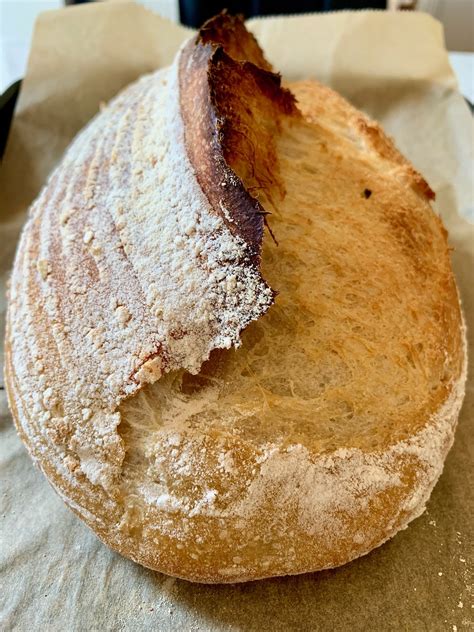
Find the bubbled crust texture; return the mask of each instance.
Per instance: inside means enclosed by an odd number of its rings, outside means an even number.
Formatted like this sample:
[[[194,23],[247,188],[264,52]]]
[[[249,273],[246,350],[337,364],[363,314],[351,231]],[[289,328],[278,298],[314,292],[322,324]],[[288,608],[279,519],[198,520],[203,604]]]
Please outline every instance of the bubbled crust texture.
[[[130,530],[140,529],[142,541],[152,542],[159,531],[166,543],[168,572],[201,581],[240,581],[338,566],[373,549],[421,514],[450,447],[464,391],[465,372],[464,333],[445,233],[410,165],[373,145],[373,133],[359,131],[372,126],[386,147],[394,146],[378,127],[335,94],[315,82],[291,85],[307,120],[290,120],[278,143],[279,170],[287,193],[269,219],[280,245],[265,239],[261,266],[267,279],[280,292],[272,309],[244,332],[242,348],[233,353],[214,354],[195,377],[178,372],[147,388],[121,407],[122,435],[128,452],[125,464],[130,497],[138,499],[127,518]],[[151,543],[141,560],[153,552]],[[151,565],[160,569],[159,558]]]
[[[465,381],[464,331],[443,228],[426,203],[433,192],[379,129],[333,92],[311,81],[294,87],[304,119],[275,76],[235,60],[246,56],[268,71],[255,41],[242,39],[242,24],[222,17],[202,31],[197,41],[197,55],[178,70],[191,49],[185,48],[172,68],[143,79],[123,93],[79,136],[33,207],[19,247],[12,279],[6,343],[6,381],[11,408],[19,433],[47,477],[69,506],[111,547],[145,566],[199,582],[232,582],[339,566],[379,545],[422,512],[452,442]],[[401,214],[393,207],[387,217],[393,228],[393,241],[414,235],[405,245],[413,271],[417,266],[417,238],[427,239],[440,256],[436,304],[447,333],[441,337],[436,326],[426,337],[439,343],[444,358],[432,356],[427,361],[446,367],[442,385],[418,416],[401,420],[398,429],[375,449],[343,443],[334,449],[317,449],[309,440],[254,441],[238,432],[224,432],[225,416],[205,433],[207,399],[191,395],[193,428],[182,426],[183,399],[175,397],[174,380],[195,371],[213,348],[235,344],[241,329],[269,307],[274,296],[257,272],[264,207],[291,207],[291,190],[280,175],[294,131],[332,136],[331,159],[347,149],[347,139],[354,145],[354,159],[383,182],[379,190],[414,196]],[[219,84],[237,75],[258,94],[249,119],[244,111],[222,114]],[[268,151],[254,168],[248,149],[232,132],[237,124],[251,125],[252,117],[258,119]],[[205,116],[194,129],[184,70],[194,63]],[[155,416],[172,409],[179,412],[153,427]],[[227,56],[209,44],[227,37]],[[185,254],[170,268],[167,264],[182,247]],[[212,129],[218,129],[222,143],[212,146]],[[258,141],[258,131],[247,130],[247,138]],[[157,179],[148,187],[150,164]],[[190,151],[196,138],[202,155]],[[210,327],[209,310],[219,317]],[[244,409],[248,393],[241,392],[241,405]],[[163,218],[157,235],[156,217]],[[165,371],[173,371],[150,386]],[[219,184],[225,192],[216,198]]]

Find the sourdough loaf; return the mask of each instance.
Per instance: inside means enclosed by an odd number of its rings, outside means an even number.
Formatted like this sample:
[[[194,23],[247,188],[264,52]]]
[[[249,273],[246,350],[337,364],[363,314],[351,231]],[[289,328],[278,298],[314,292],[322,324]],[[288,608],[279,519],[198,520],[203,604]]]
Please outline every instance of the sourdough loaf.
[[[446,231],[429,205],[434,193],[378,126],[329,89],[311,80],[283,88],[241,21],[224,14],[211,21],[180,50],[172,67],[141,79],[118,96],[78,135],[32,208],[20,242],[12,276],[6,340],[6,379],[13,418],[32,456],[67,503],[108,545],[145,566],[195,581],[232,582],[338,566],[380,545],[422,512],[452,442],[465,384],[465,336],[457,291],[450,264]]]

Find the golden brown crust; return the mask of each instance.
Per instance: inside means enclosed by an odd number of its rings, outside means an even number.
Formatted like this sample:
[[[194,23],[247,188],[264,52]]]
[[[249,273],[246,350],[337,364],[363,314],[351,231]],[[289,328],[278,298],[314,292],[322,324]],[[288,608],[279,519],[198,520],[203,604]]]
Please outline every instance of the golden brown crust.
[[[309,122],[289,120],[278,143],[280,171],[288,190],[271,220],[281,245],[265,240],[262,260],[265,275],[280,292],[273,309],[244,333],[242,350],[214,355],[197,376],[177,376],[168,384],[161,382],[122,407],[123,437],[128,456],[124,469],[130,481],[136,468],[154,453],[157,462],[137,478],[149,484],[144,513],[136,523],[131,516],[127,528],[139,530],[142,544],[161,534],[160,546],[144,546],[136,555],[141,563],[186,578],[204,582],[241,581],[341,565],[383,543],[422,512],[452,442],[465,381],[464,332],[445,231],[426,200],[388,156],[375,152],[351,121],[353,109],[338,96],[310,82],[303,97],[299,85],[291,85],[306,116],[314,108],[319,114]],[[189,407],[189,422],[168,420],[175,404],[181,420]],[[333,120],[332,94],[341,107],[341,120]],[[216,504],[204,504],[210,489]],[[174,516],[169,530],[162,516]],[[372,195],[363,195],[368,185]]]
[[[399,175],[406,181],[410,182],[411,186],[429,200],[435,200],[435,194],[423,177],[399,151],[390,137],[383,130],[378,123],[372,120],[355,108],[339,94],[315,80],[295,82],[292,87],[298,95],[303,113],[310,121],[317,123],[320,113],[324,114],[331,108],[334,128],[345,133],[351,128],[359,140],[364,139],[366,143],[366,148],[395,167],[399,167]]]

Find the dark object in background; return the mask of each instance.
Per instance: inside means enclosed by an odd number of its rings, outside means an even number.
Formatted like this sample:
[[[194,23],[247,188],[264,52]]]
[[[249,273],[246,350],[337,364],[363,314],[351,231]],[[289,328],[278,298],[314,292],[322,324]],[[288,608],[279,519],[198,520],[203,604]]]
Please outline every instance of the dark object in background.
[[[292,14],[350,9],[361,9],[365,8],[386,9],[386,0],[262,0],[227,0],[222,1],[214,0],[179,0],[180,18],[182,24],[198,29],[207,19],[225,9],[234,14],[238,13],[242,14],[247,18],[260,15]]]
[[[325,0],[325,11],[349,10],[366,9],[387,9],[387,1],[385,0]]]
[[[324,10],[325,0],[293,0],[291,3],[286,0],[226,0],[179,0],[180,20],[182,24],[195,28],[199,28],[206,20],[226,9],[232,14],[242,14],[247,18],[258,15],[312,12]]]
[[[0,97],[0,161],[3,157],[11,123],[16,103],[19,93],[21,85],[21,80],[18,80],[9,87]]]

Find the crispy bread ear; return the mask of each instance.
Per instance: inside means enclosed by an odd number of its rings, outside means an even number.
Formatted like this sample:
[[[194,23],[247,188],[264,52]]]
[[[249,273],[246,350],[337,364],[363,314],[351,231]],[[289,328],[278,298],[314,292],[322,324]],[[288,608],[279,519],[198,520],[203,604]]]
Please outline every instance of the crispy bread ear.
[[[233,59],[237,61],[247,61],[266,71],[274,71],[271,65],[265,58],[263,52],[256,39],[247,29],[241,15],[231,15],[225,10],[216,16],[210,19],[201,27],[195,40],[196,44],[205,44],[210,43],[218,46],[222,46],[227,54]]]
[[[276,147],[276,140],[281,131],[281,123],[284,118],[300,116],[293,95],[281,86],[280,76],[271,72],[256,41],[239,18],[221,14],[205,24],[194,40],[187,44],[182,52],[179,65],[181,114],[183,118],[187,151],[202,189],[212,206],[223,218],[231,232],[243,238],[251,250],[254,261],[259,261],[266,210],[259,201],[258,197],[270,200],[285,193],[280,181]],[[245,55],[252,61],[237,61]]]

